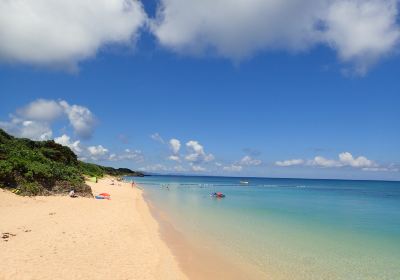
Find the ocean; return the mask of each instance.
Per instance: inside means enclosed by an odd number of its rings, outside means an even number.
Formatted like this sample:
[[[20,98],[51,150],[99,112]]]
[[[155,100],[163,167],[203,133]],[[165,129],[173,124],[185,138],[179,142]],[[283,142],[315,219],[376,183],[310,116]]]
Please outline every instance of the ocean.
[[[375,181],[289,179],[178,176],[151,176],[133,179],[144,191],[145,197],[179,233],[194,244],[207,248],[235,265],[257,272],[258,278],[273,279],[305,279],[393,280],[400,279],[400,182]],[[209,196],[214,192],[223,192],[227,197],[219,199]]]

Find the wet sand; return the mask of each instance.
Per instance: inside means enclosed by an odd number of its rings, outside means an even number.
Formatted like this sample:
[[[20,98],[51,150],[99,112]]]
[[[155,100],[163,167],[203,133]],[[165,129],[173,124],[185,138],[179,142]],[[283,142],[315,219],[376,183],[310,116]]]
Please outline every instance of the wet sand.
[[[231,259],[210,247],[211,244],[205,240],[200,240],[192,238],[177,230],[174,226],[167,213],[165,213],[152,203],[146,195],[143,195],[150,208],[151,213],[158,222],[160,226],[160,230],[161,236],[176,257],[183,271],[189,278],[194,280],[211,279],[249,280],[256,279],[272,279],[253,266],[236,259]]]

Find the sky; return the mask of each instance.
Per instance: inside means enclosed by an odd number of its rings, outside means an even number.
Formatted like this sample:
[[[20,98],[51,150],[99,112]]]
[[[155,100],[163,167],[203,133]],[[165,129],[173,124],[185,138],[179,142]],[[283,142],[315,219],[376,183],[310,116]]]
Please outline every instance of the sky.
[[[398,79],[400,71],[398,1],[392,0],[250,0],[220,0],[216,1],[194,0],[98,0],[94,6],[91,1],[73,0],[0,0],[0,127],[16,136],[40,140],[54,139],[57,143],[68,146],[83,160],[109,166],[126,167],[153,173],[240,176],[400,180],[400,85]]]

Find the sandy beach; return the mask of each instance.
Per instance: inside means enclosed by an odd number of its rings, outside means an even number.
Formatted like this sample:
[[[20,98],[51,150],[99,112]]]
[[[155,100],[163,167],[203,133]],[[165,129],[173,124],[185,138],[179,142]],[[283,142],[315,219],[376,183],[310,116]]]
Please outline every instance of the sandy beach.
[[[105,178],[96,183],[87,182],[92,188],[94,195],[105,191],[111,195],[111,200],[98,200],[91,198],[72,198],[65,196],[33,197],[21,197],[6,191],[0,190],[0,231],[1,235],[0,246],[0,279],[186,279],[185,275],[181,271],[175,258],[160,236],[158,223],[152,216],[146,203],[143,198],[141,189],[132,188],[130,184],[115,181],[115,185],[111,185],[111,178]]]

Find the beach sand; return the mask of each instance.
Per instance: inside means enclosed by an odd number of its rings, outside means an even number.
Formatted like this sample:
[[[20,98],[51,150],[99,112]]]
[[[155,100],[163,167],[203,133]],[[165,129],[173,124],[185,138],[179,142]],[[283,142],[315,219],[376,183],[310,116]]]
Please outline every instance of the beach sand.
[[[111,185],[111,178],[105,178],[96,183],[88,182],[95,195],[104,191],[111,195],[111,200],[98,200],[90,198],[72,198],[65,196],[31,197],[21,197],[0,189],[0,248],[0,279],[160,279],[186,279],[174,256],[160,236],[158,223],[151,214],[139,188],[132,188],[130,184],[115,181],[115,185]]]

